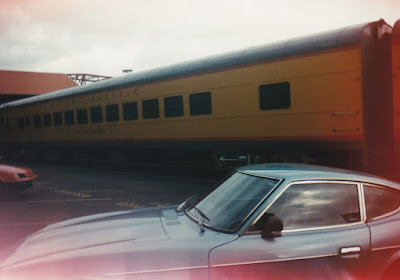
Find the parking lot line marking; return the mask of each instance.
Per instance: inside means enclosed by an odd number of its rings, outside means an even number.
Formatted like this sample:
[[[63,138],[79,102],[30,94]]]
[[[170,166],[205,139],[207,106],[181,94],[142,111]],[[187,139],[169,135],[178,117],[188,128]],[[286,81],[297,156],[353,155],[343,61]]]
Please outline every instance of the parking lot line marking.
[[[78,202],[83,201],[81,202],[90,201],[109,201],[113,199],[111,198],[89,198],[85,199],[67,199],[49,200],[40,200],[34,201],[36,200],[26,201],[7,201],[1,202],[0,200],[0,205],[8,204],[23,203],[49,203],[68,202]]]
[[[35,186],[35,189],[46,190],[54,190],[57,188],[53,187],[42,187],[38,185],[39,186]]]
[[[53,191],[56,191],[54,192],[61,193],[77,197],[85,198],[89,198],[93,197],[92,195],[80,192],[75,192],[64,189],[58,189]]]

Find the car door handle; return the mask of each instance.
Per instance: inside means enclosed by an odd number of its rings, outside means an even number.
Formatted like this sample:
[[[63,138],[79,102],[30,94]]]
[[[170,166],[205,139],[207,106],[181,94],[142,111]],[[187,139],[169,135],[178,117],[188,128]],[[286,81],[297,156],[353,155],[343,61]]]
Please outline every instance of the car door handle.
[[[353,246],[351,247],[346,247],[340,248],[340,256],[344,258],[358,258],[361,252],[361,247],[357,246]]]

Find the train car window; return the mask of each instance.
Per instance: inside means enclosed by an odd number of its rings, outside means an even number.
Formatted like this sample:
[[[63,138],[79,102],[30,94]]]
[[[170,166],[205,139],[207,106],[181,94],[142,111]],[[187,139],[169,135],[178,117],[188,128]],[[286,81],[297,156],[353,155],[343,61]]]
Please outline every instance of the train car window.
[[[64,113],[64,117],[65,125],[74,125],[75,123],[74,115],[74,111],[72,110],[68,110],[70,111],[65,111]]]
[[[118,104],[114,104],[110,105],[107,105],[106,108],[106,121],[108,122],[119,121],[119,111]]]
[[[138,111],[137,102],[130,102],[126,103],[123,103],[123,116],[124,120],[137,120],[138,118]]]
[[[44,114],[43,117],[43,127],[51,127],[51,114]]]
[[[62,126],[62,113],[60,112],[55,112],[54,114],[53,112],[53,116],[54,126]]]
[[[78,109],[77,112],[77,123],[80,124],[87,124],[88,122],[88,113],[86,108],[81,108],[83,109]]]
[[[24,117],[18,117],[17,121],[17,125],[19,129],[23,129],[24,127],[25,121]]]
[[[183,97],[181,96],[174,96],[172,97],[168,97],[164,98],[164,103],[165,117],[178,117],[183,116]]]
[[[201,115],[210,114],[212,113],[212,109],[211,92],[203,92],[205,93],[200,93],[190,94],[189,98],[190,108],[190,114],[193,115]]]
[[[30,117],[29,116],[25,116],[25,126],[30,126]]]
[[[91,123],[102,123],[103,121],[102,110],[101,106],[96,106],[98,107],[94,107],[90,108],[91,119]]]
[[[6,128],[10,129],[8,128],[10,128],[10,123],[9,119],[6,119]]]
[[[142,101],[143,117],[144,119],[159,118],[159,104],[158,99],[152,99],[148,100],[144,100]]]
[[[259,105],[261,110],[270,110],[283,109],[287,109],[291,107],[290,85],[287,81],[282,83],[278,83],[265,85],[261,85],[259,88]]]
[[[42,124],[41,115],[34,115],[33,118],[34,124],[34,128],[41,128],[42,126]]]

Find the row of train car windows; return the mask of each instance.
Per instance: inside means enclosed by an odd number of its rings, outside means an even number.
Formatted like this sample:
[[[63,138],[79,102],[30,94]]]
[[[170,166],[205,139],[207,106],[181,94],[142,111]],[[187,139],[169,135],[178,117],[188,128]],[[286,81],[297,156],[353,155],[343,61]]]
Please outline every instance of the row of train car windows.
[[[64,121],[64,125],[75,125],[75,116],[74,109],[62,112],[56,112],[52,114],[33,115],[33,124],[34,128],[57,126],[62,126]],[[211,114],[212,112],[211,92],[204,92],[189,95],[189,108],[191,116]],[[89,109],[83,108],[76,110],[76,124],[88,124],[89,120],[88,116],[90,116],[90,122],[95,124],[103,122],[103,113],[101,105]],[[164,113],[165,117],[180,117],[184,115],[183,104],[183,96],[164,97]],[[142,115],[143,119],[152,119],[160,117],[159,103],[158,99],[142,100]],[[123,121],[136,120],[139,118],[138,113],[138,102],[128,102],[122,104]],[[119,104],[111,104],[105,106],[105,122],[115,122],[120,120],[119,108]],[[30,125],[30,120],[27,116],[17,118],[17,126],[21,129]]]
[[[287,109],[291,107],[290,84],[286,82],[259,86],[259,106],[260,110],[266,110]],[[73,110],[69,110],[62,112],[56,112],[52,114],[33,115],[33,123],[35,128],[57,126],[62,126],[64,121],[64,125],[75,125],[75,115]],[[212,114],[212,109],[211,92],[203,92],[189,95],[189,108],[191,116]],[[90,123],[103,123],[103,113],[101,105],[89,109],[83,108],[76,110],[76,120],[77,124],[88,124],[89,120],[88,115],[90,115]],[[178,95],[164,98],[164,113],[165,117],[180,117],[184,115],[183,102],[183,95]],[[142,115],[143,119],[150,119],[159,118],[159,100],[157,98],[142,101]],[[138,102],[128,102],[122,104],[123,121],[138,120]],[[119,121],[120,117],[119,112],[119,104],[111,104],[105,106],[106,118],[106,122],[112,122]],[[26,126],[30,126],[30,119],[27,115],[26,117],[19,117],[17,121],[17,126],[22,129]],[[1,119],[2,124],[5,121]]]

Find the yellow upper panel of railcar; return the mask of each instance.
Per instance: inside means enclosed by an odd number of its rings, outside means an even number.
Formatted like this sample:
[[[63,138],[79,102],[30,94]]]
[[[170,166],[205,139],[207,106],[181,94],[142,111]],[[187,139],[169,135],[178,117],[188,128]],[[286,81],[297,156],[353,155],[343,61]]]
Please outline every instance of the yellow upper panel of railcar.
[[[91,94],[52,101],[42,104],[34,104],[28,107],[16,108],[11,119],[16,119],[19,115],[32,116],[80,109],[101,106],[104,115],[104,107],[110,104],[119,104],[119,121],[99,124],[90,124],[42,128],[47,133],[37,133],[39,128],[25,127],[23,131],[16,129],[15,139],[24,133],[24,139],[35,141],[76,141],[99,140],[110,141],[121,140],[154,141],[172,139],[179,141],[209,139],[244,139],[248,140],[273,139],[323,139],[358,138],[362,138],[362,105],[360,49],[355,47],[312,55],[288,58],[267,63],[258,63],[243,67],[156,83],[97,92]],[[290,86],[290,108],[278,110],[260,110],[259,86],[287,82]],[[212,97],[212,114],[194,116],[190,115],[189,95],[197,92],[210,92]],[[168,118],[164,116],[163,98],[171,96],[183,96],[183,116],[175,118]],[[151,99],[159,99],[159,117],[155,119],[145,119],[141,116],[142,110],[142,101]],[[122,103],[136,101],[139,105],[138,111],[139,117],[134,121],[123,121]],[[93,127],[97,128],[97,133],[93,133]]]

